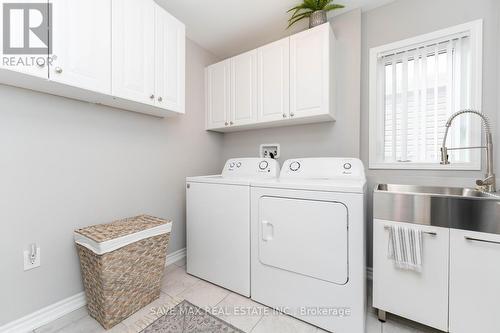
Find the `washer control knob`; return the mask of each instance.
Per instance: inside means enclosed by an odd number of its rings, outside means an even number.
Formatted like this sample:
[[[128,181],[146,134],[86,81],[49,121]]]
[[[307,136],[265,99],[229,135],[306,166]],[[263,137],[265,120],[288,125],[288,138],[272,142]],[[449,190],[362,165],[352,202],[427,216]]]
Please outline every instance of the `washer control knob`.
[[[230,168],[234,168],[235,167],[235,163],[233,162],[232,161],[229,165]]]
[[[240,168],[242,164],[241,162],[237,162],[236,165],[237,168]]]
[[[261,161],[259,164],[259,168],[260,170],[264,170],[268,168],[269,164],[267,161]]]
[[[289,164],[291,165],[289,167],[291,171],[297,171],[299,170],[301,166],[299,162],[297,161],[295,161]]]
[[[343,166],[344,169],[346,170],[350,170],[352,167],[353,166],[349,163],[345,163]]]

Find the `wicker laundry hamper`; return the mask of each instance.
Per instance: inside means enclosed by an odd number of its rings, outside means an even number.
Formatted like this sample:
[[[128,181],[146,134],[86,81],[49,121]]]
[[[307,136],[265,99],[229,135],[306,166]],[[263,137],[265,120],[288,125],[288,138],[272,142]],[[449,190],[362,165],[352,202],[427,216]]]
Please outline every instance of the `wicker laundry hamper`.
[[[163,219],[142,215],[105,224],[92,226],[74,231],[74,236],[80,260],[89,314],[99,322],[104,328],[108,329],[119,323],[132,314],[160,297],[161,281],[165,266],[167,248],[172,222]]]

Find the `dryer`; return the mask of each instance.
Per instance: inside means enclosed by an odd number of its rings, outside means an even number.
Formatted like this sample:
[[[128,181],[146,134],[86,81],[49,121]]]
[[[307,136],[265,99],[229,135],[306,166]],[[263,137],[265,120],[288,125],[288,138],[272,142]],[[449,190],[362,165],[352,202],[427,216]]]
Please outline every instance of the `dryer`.
[[[186,194],[187,216],[186,229],[187,249],[187,262],[186,269],[188,273],[248,297],[250,296],[250,181],[264,179],[275,179],[279,174],[279,165],[276,160],[257,158],[238,158],[227,160],[221,175],[194,177],[187,177],[186,182]]]
[[[251,247],[252,263],[251,282],[252,288],[251,299],[274,308],[324,329],[337,333],[363,333],[365,328],[366,290],[364,213],[366,183],[363,164],[360,160],[348,158],[306,158],[285,161],[278,180],[254,181],[251,188],[251,214],[252,224]]]

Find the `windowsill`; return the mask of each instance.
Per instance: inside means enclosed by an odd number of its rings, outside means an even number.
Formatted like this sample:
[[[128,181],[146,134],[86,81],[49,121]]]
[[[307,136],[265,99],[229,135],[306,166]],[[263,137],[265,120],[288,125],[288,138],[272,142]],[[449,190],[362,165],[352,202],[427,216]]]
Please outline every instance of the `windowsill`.
[[[442,165],[437,163],[399,163],[395,162],[393,163],[369,163],[369,169],[374,170],[426,170],[449,171],[481,171],[481,163],[458,163],[446,165]]]

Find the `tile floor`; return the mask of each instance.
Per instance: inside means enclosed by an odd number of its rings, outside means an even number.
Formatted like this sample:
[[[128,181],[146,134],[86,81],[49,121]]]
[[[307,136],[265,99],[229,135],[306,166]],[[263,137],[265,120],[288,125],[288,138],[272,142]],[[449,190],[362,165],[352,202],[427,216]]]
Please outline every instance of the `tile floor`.
[[[99,333],[103,332],[118,333],[137,333],[156,319],[167,309],[173,307],[184,299],[202,308],[208,307],[218,309],[244,308],[255,307],[261,309],[267,309],[266,307],[239,295],[189,275],[185,271],[185,261],[180,261],[167,267],[164,281],[162,285],[162,293],[160,299],[150,304],[107,332],[93,319],[87,313],[85,308],[79,309],[53,322],[34,330],[35,333]],[[222,319],[246,332],[259,333],[319,333],[324,331],[294,318],[281,314],[276,314],[271,311],[254,311],[245,316],[238,315],[218,314]],[[402,319],[390,316],[387,322],[383,324],[377,320],[375,311],[371,307],[370,296],[368,300],[369,307],[367,314],[367,333],[435,333],[439,332]],[[225,311],[231,313],[234,311]]]

